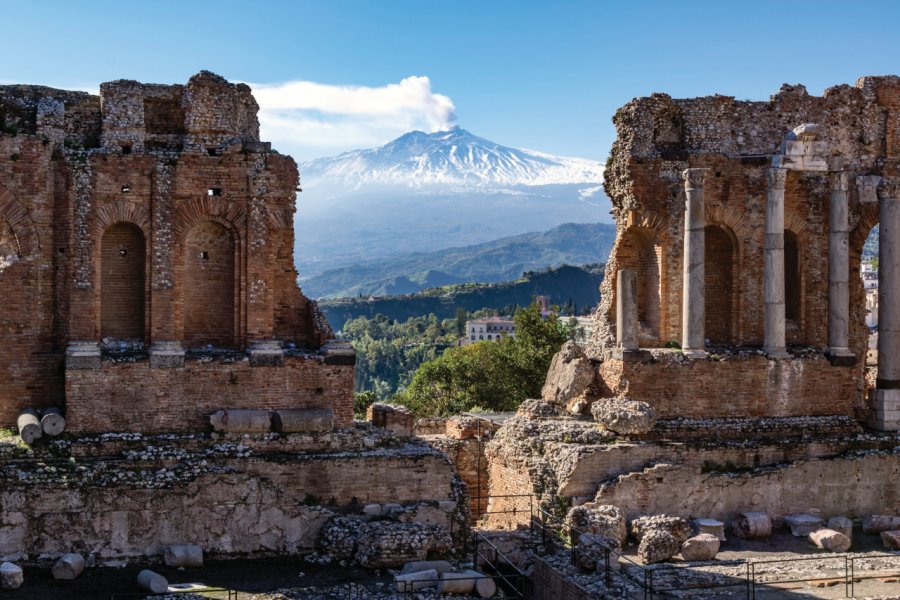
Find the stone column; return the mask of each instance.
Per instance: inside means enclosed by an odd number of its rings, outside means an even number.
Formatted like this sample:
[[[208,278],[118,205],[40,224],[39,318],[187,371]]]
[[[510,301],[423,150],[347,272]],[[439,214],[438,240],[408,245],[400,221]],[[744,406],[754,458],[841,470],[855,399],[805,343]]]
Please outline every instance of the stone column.
[[[831,185],[829,209],[829,253],[828,257],[829,271],[828,324],[828,354],[832,357],[854,357],[849,348],[849,254],[848,239],[849,235],[848,206],[849,174],[844,171],[831,172]]]
[[[616,301],[616,330],[617,346],[623,351],[631,351],[638,350],[638,321],[636,275],[632,269],[623,269],[618,271],[617,278]]]
[[[769,358],[785,358],[789,356],[786,351],[785,334],[785,296],[784,273],[784,198],[787,169],[774,167],[767,170],[767,188],[765,222],[764,294],[765,310],[764,335],[764,351]]]
[[[871,396],[869,424],[876,429],[896,431],[900,422],[900,179],[885,179],[879,189],[880,213],[879,243],[878,344],[878,369],[876,387]]]
[[[705,348],[705,233],[704,180],[708,168],[690,168],[683,171],[686,199],[683,257],[682,332],[682,348],[686,357],[701,358],[706,355]]]

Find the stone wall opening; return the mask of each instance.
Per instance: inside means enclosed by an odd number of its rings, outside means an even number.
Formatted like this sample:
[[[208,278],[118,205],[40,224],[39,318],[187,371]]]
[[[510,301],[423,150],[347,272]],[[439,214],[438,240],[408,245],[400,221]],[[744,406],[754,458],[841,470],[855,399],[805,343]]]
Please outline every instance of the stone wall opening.
[[[787,333],[791,341],[804,343],[803,334],[803,292],[800,246],[797,235],[789,230],[785,230],[784,237],[784,275],[785,297],[785,316]]]
[[[622,268],[635,270],[637,287],[638,316],[641,342],[650,345],[659,340],[660,334],[660,262],[661,248],[655,241],[655,237],[652,231],[642,228],[632,227],[624,233],[619,248],[619,262]]]
[[[235,346],[235,295],[236,291],[235,242],[232,233],[224,226],[216,222],[207,220],[194,225],[187,234],[184,246],[183,294],[184,326],[183,340],[186,348],[201,348],[211,345],[218,348],[230,348]]]
[[[101,280],[100,284],[101,316],[101,337],[116,340],[143,340],[145,327],[145,261],[146,249],[145,236],[139,227],[130,223],[115,223],[104,232],[101,243]]]
[[[734,344],[736,336],[734,330],[734,305],[736,298],[735,276],[736,272],[736,245],[732,235],[722,227],[715,225],[705,227],[705,336],[710,344]]]

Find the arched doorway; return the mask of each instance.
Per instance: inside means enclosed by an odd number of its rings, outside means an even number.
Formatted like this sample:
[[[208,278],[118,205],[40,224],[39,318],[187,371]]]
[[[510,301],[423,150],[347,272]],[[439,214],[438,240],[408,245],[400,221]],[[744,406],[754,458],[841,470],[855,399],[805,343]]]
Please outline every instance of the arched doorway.
[[[105,339],[143,341],[145,322],[145,237],[140,228],[133,224],[120,222],[112,225],[104,232],[101,242],[101,278],[100,282],[101,324],[101,337]]]
[[[641,340],[652,343],[659,340],[660,332],[660,247],[656,244],[652,231],[634,227],[623,234],[617,254],[620,267],[634,270],[636,279],[639,329]]]
[[[209,345],[219,348],[232,348],[235,343],[235,242],[231,232],[222,225],[213,221],[203,221],[190,228],[184,243],[183,295],[182,300],[184,320],[184,344],[189,348],[201,348]]]
[[[712,345],[729,345],[735,343],[733,310],[736,293],[734,276],[735,272],[736,250],[732,235],[720,226],[710,225],[705,228],[705,336]]]
[[[20,258],[20,250],[18,240],[10,224],[4,217],[0,216],[0,272]]]

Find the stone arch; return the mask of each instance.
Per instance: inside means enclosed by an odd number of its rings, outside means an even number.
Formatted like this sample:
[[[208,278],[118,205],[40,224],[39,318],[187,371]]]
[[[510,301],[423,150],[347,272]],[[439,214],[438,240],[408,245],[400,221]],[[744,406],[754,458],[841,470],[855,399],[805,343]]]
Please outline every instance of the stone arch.
[[[239,273],[237,256],[239,247],[234,231],[214,218],[197,221],[185,234],[182,245],[182,288],[183,340],[186,348],[202,348],[210,345],[220,348],[234,348],[237,344],[237,304]]]
[[[719,224],[706,225],[704,233],[705,239],[705,336],[711,345],[729,345],[737,343],[738,335],[737,331],[739,295],[738,283],[739,265],[738,241],[729,227]]]
[[[145,336],[146,294],[146,238],[141,228],[133,223],[121,221],[108,226],[102,235],[100,245],[100,327],[101,337],[105,339],[143,341]]]
[[[0,223],[7,231],[6,236],[9,249],[15,247],[15,257],[24,258],[36,253],[40,250],[39,240],[33,223],[25,206],[16,200],[14,196],[4,187],[0,186]]]
[[[662,250],[654,230],[646,227],[632,226],[622,234],[617,251],[617,258],[620,269],[631,269],[635,271],[637,287],[638,318],[641,342],[658,342],[660,338],[661,324],[661,260]]]

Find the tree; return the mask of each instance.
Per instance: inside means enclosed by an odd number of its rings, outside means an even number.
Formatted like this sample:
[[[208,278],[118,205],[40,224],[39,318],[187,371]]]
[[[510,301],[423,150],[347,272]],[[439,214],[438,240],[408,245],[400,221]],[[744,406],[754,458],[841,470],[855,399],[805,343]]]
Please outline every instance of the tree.
[[[569,337],[569,328],[554,315],[542,319],[538,305],[533,305],[518,312],[515,317],[516,328],[515,337],[509,337],[497,342],[480,342],[466,346],[449,348],[441,356],[422,364],[416,372],[409,387],[395,398],[421,416],[447,415],[478,408],[494,411],[514,410],[524,399],[539,396],[552,357]]]

